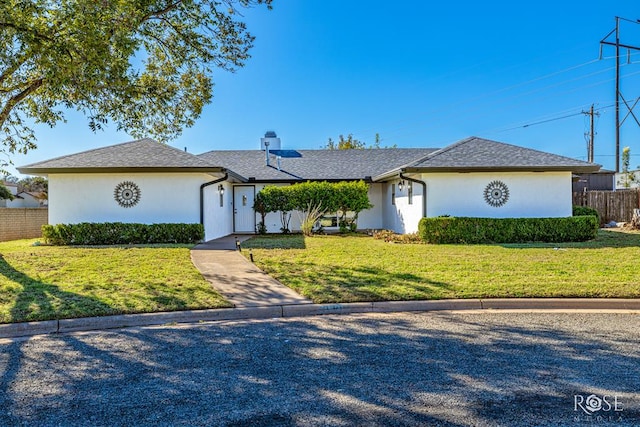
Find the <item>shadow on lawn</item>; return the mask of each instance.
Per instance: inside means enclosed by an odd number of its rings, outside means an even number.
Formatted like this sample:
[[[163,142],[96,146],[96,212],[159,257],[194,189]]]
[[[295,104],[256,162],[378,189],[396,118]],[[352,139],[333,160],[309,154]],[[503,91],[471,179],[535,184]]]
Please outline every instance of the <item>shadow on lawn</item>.
[[[284,235],[278,234],[280,235],[268,235],[256,236],[242,243],[242,248],[245,249],[257,248],[262,249],[306,249],[305,236],[301,234],[294,234]]]
[[[62,290],[56,285],[37,280],[16,269],[0,255],[0,274],[20,285],[21,289],[16,290],[15,301],[11,309],[9,322],[17,322],[77,317],[84,316],[113,314],[118,311],[97,299]]]
[[[289,272],[286,276],[278,277],[282,282],[316,303],[381,301],[392,300],[411,300],[434,299],[450,296],[453,292],[454,286],[446,282],[436,281],[407,272],[391,272],[383,268],[371,267],[359,267],[355,268],[330,266],[322,268],[312,263],[296,263],[285,261],[280,261],[281,270]]]
[[[599,230],[596,239],[584,242],[540,243],[504,244],[498,245],[509,249],[528,249],[551,248],[597,249],[604,248],[617,248],[640,247],[640,233],[634,233],[616,230]]]

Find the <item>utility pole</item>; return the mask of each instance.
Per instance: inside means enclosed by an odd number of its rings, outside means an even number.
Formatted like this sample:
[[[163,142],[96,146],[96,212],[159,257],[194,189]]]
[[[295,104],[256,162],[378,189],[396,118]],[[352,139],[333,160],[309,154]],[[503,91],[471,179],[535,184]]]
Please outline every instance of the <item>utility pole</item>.
[[[640,123],[633,112],[633,109],[636,104],[632,107],[629,105],[622,95],[620,87],[620,47],[625,48],[629,52],[632,50],[640,50],[640,47],[626,44],[620,44],[620,21],[622,21],[639,24],[640,20],[631,20],[616,16],[615,18],[616,24],[614,29],[600,41],[602,51],[602,45],[608,45],[615,46],[616,50],[615,58],[616,58],[615,101],[615,123],[616,153],[616,172],[620,172],[620,128],[625,120],[620,121],[620,100],[622,99],[629,111],[625,119],[630,114],[635,118],[640,127]],[[607,41],[611,35],[615,34],[615,42]]]
[[[594,111],[594,105],[592,104],[589,111],[582,111],[583,114],[590,116],[590,132],[584,134],[587,138],[587,161],[593,164],[594,160],[594,150],[595,132],[595,128],[594,117],[600,115],[600,113]]]

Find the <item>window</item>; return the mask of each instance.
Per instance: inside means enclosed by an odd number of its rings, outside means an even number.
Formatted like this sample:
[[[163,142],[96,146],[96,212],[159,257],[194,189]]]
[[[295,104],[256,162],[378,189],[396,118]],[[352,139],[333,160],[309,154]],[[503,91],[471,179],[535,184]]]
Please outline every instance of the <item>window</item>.
[[[342,212],[328,212],[318,219],[317,226],[324,228],[337,228],[341,226],[340,223],[342,219]],[[344,219],[348,224],[352,223],[355,218],[355,212],[348,211]],[[345,224],[341,225],[345,227]]]
[[[394,205],[396,204],[396,188],[395,184],[392,184],[391,187],[391,204]]]
[[[408,203],[409,205],[413,204],[413,183],[411,182],[409,182],[407,186],[408,194]]]

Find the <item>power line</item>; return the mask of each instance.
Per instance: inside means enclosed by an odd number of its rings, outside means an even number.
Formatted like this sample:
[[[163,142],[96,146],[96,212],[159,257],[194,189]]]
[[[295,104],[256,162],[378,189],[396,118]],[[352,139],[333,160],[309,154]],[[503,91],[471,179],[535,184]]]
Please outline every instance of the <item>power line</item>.
[[[445,107],[453,108],[458,105],[474,102],[520,87],[559,75],[571,71],[599,62],[600,62],[600,59],[593,59],[580,64],[570,66],[566,68],[557,71],[533,78],[529,80],[505,87],[469,98],[457,100]],[[417,118],[433,112],[439,111],[442,107],[438,107],[437,109],[431,109],[421,112],[414,116],[414,119],[407,117],[387,124],[387,126],[396,124],[416,122],[413,120],[417,119],[418,124],[422,121]],[[363,135],[374,131],[378,132],[380,128],[378,125],[375,129],[371,129],[353,133]],[[399,130],[406,128],[406,126],[402,126]]]
[[[623,99],[620,86],[620,81],[621,77],[620,72],[620,47],[625,48],[629,52],[632,50],[639,51],[640,47],[628,44],[622,44],[620,41],[620,21],[631,22],[629,23],[639,24],[640,20],[631,20],[617,16],[615,18],[615,28],[600,41],[600,48],[602,52],[602,45],[615,46],[616,71],[615,96],[615,126],[616,148],[616,172],[620,172],[620,129],[622,125],[620,121],[620,99]],[[640,123],[633,113],[633,107],[629,107],[625,100],[625,104],[630,114],[635,118],[640,126]],[[613,35],[615,35],[615,43],[607,40]]]
[[[595,117],[600,115],[600,113],[594,110],[594,104],[592,104],[590,109],[588,112],[582,111],[581,113],[585,115],[590,115],[590,128],[589,132],[585,132],[585,137],[587,140],[587,152],[588,162],[593,163],[594,159],[594,155],[595,133],[596,135],[595,128]]]
[[[524,124],[526,125],[517,126],[502,130],[501,132],[504,132],[517,129],[526,128],[537,125],[551,122],[561,120],[568,118],[577,116],[583,114],[582,112],[578,112],[576,113],[570,114],[545,120],[543,120],[535,122]]]

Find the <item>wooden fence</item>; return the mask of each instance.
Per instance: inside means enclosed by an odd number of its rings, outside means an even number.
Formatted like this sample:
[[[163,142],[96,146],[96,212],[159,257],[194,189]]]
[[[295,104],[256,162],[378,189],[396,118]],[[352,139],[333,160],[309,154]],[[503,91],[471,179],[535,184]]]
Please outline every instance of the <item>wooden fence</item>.
[[[34,238],[41,237],[41,226],[48,223],[48,210],[45,208],[0,208],[0,241],[4,241],[20,239]]]
[[[633,214],[633,210],[640,208],[640,188],[635,189],[611,191],[595,191],[579,192],[573,193],[573,205],[586,206],[596,209],[600,215],[601,224],[605,224],[612,221],[621,222],[627,222],[631,221]]]

